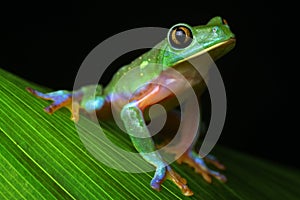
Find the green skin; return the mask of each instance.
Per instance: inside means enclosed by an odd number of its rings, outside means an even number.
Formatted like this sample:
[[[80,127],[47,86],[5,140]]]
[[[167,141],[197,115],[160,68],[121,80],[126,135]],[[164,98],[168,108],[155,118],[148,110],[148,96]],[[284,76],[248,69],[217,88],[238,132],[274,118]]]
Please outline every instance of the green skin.
[[[163,159],[161,155],[157,152],[155,144],[147,127],[144,115],[146,108],[157,103],[164,103],[170,109],[177,105],[171,102],[174,96],[171,92],[160,85],[173,88],[177,91],[181,92],[185,90],[184,81],[188,81],[195,90],[200,95],[205,87],[201,78],[195,72],[192,68],[186,66],[185,61],[197,57],[205,52],[209,52],[214,61],[224,55],[234,47],[235,43],[234,35],[231,31],[226,21],[217,16],[213,18],[205,25],[191,27],[186,24],[179,24],[174,27],[181,26],[190,30],[190,35],[187,32],[173,31],[173,26],[170,30],[167,38],[161,42],[154,48],[120,69],[113,77],[111,81],[103,91],[102,86],[98,85],[95,93],[95,86],[86,86],[76,91],[71,92],[63,90],[44,94],[28,87],[28,91],[40,98],[55,101],[44,110],[50,114],[62,107],[66,107],[70,109],[72,113],[72,118],[75,122],[79,120],[79,109],[88,113],[97,111],[98,117],[104,119],[111,116],[110,108],[112,104],[120,111],[120,116],[135,148],[145,160],[156,167],[156,171],[150,184],[153,189],[160,190],[163,182],[168,179],[174,182],[181,190],[184,195],[189,196],[194,194],[188,187],[185,179],[180,177]],[[201,158],[191,147],[176,161],[188,164],[201,174],[206,181],[211,182],[211,176],[216,178],[222,181],[226,181],[225,176],[208,168],[204,162],[213,164],[220,169],[224,169],[223,165],[210,155],[205,158]],[[170,68],[175,69],[182,74],[185,80],[181,77],[175,74]],[[130,81],[125,84],[119,84],[124,77]],[[139,73],[130,74],[132,70]],[[134,79],[129,77],[134,75]],[[185,37],[187,35],[193,38]],[[143,138],[139,137],[134,136],[143,136]]]

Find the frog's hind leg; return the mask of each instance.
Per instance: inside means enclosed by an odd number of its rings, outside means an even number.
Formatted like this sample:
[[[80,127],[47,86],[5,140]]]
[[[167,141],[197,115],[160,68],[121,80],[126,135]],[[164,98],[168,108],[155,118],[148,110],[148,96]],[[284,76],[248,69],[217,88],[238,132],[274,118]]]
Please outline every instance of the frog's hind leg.
[[[204,161],[209,164],[212,164],[213,165],[220,170],[224,170],[226,169],[225,165],[220,162],[214,155],[209,154],[204,157]]]
[[[207,156],[203,158],[194,150],[193,143],[186,151],[182,152],[182,150],[186,145],[187,140],[186,142],[185,139],[187,134],[188,136],[190,129],[191,126],[183,124],[181,125],[182,129],[177,131],[177,133],[181,139],[178,140],[176,144],[169,147],[165,148],[167,152],[173,154],[177,157],[177,161],[179,164],[183,164],[183,163],[187,164],[191,167],[194,168],[195,172],[201,174],[204,179],[208,182],[210,183],[212,182],[212,178],[210,177],[214,177],[222,182],[226,182],[226,177],[222,174],[214,170],[210,169],[207,165],[207,164],[211,164],[215,166],[217,168],[221,170],[225,170],[225,166],[220,162],[215,157],[211,155],[207,155]],[[180,124],[180,113],[175,111],[171,111],[167,114],[170,116],[172,115],[173,120],[171,121],[167,121],[166,127],[168,127],[169,122],[170,126],[174,126],[174,123],[179,122]],[[183,120],[181,123],[189,123],[188,120]],[[178,118],[176,121],[176,117]]]
[[[219,172],[208,168],[205,162],[206,159],[205,158],[201,158],[194,150],[187,150],[178,160],[177,158],[177,162],[180,164],[183,163],[187,164],[193,168],[194,168],[195,172],[201,174],[205,180],[209,183],[213,182],[212,181],[211,177],[214,177],[222,182],[226,182],[227,180],[226,176],[225,176]]]

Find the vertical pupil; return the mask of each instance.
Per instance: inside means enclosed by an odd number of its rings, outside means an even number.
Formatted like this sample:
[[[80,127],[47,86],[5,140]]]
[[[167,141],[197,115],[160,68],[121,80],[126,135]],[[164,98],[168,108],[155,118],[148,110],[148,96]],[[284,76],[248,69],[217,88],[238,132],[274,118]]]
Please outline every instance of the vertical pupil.
[[[176,31],[176,38],[180,43],[184,43],[186,38],[186,36],[184,30],[183,30],[180,28],[179,27]]]

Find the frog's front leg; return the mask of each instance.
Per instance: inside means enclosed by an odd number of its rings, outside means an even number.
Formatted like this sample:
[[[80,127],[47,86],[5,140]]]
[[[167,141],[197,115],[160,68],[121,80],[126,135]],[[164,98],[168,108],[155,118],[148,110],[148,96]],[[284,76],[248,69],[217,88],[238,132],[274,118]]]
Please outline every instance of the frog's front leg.
[[[145,160],[156,167],[156,171],[152,180],[150,184],[153,189],[157,190],[161,190],[161,184],[167,179],[173,181],[181,190],[184,195],[189,196],[193,195],[193,192],[189,189],[187,185],[187,181],[174,171],[163,159],[156,149],[150,133],[147,127],[143,117],[143,111],[146,106],[154,103],[160,99],[157,97],[163,97],[159,93],[160,89],[158,85],[152,90],[147,93],[143,93],[143,96],[132,101],[128,104],[124,106],[121,112],[121,117],[125,126],[127,132],[130,136],[132,142],[136,149]],[[164,93],[164,95],[168,94]]]
[[[93,112],[97,110],[101,109],[105,102],[105,98],[102,94],[102,86],[98,85],[91,85],[80,88],[79,90],[73,91],[61,90],[48,93],[43,93],[34,89],[30,88],[25,89],[32,94],[37,97],[46,100],[50,100],[54,102],[44,109],[47,113],[51,114],[60,109],[64,107],[68,108],[71,112],[71,119],[76,122],[79,120],[79,110],[82,109],[88,112]]]

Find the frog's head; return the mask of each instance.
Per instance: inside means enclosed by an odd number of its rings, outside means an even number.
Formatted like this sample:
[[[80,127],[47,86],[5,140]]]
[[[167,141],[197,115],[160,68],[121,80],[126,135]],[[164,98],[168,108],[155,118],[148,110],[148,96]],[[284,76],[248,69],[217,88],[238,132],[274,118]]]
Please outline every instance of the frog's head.
[[[213,18],[205,25],[203,25],[192,27],[186,24],[182,23],[177,24],[170,28],[168,34],[166,47],[164,53],[164,59],[163,63],[167,66],[173,66],[173,65],[208,52],[213,59],[215,60],[221,57],[231,50],[235,45],[235,35],[231,32],[226,20],[225,20],[218,16]]]

